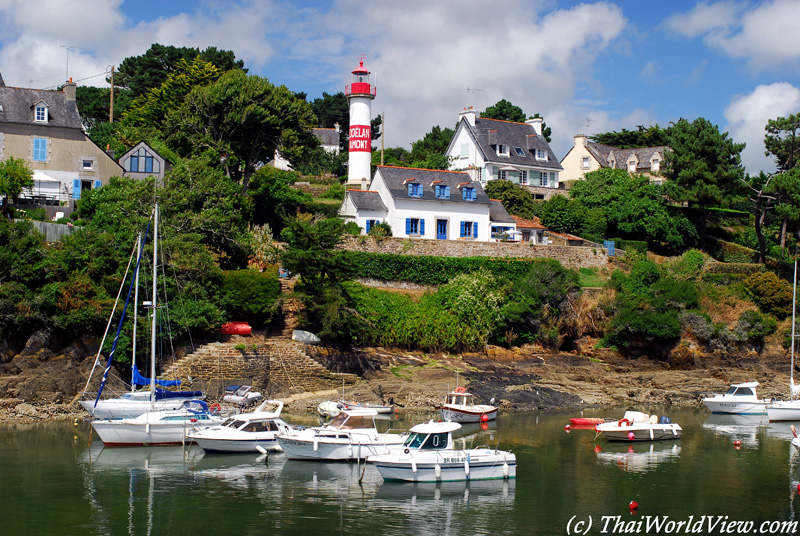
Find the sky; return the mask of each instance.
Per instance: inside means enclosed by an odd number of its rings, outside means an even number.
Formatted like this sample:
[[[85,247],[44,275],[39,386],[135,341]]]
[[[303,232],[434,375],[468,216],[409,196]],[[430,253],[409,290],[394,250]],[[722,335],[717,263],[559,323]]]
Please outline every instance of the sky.
[[[435,126],[454,127],[463,107],[474,106],[479,112],[504,98],[518,106],[529,116],[539,113],[552,130],[551,147],[559,158],[566,156],[576,134],[598,134],[705,117],[737,143],[747,143],[741,157],[748,173],[775,172],[774,160],[763,153],[766,121],[800,112],[800,0],[647,1],[585,2],[546,0],[401,0],[397,1],[315,0],[0,0],[0,72],[7,86],[53,89],[70,77],[80,85],[105,86],[105,73],[127,57],[143,55],[154,44],[232,50],[252,73],[312,98],[343,91],[362,54],[378,88],[371,114],[384,116],[385,146],[409,148]]]

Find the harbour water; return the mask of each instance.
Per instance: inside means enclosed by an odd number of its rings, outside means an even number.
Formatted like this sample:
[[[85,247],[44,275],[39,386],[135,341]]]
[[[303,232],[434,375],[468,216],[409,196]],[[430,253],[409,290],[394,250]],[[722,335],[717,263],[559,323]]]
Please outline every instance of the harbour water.
[[[372,465],[287,461],[283,455],[206,455],[199,447],[103,448],[87,423],[60,422],[0,428],[0,516],[3,534],[68,535],[316,535],[339,534],[368,535],[534,535],[646,533],[643,523],[661,522],[661,534],[722,534],[725,523],[742,522],[733,533],[790,533],[785,522],[797,520],[800,455],[793,457],[789,424],[769,423],[757,416],[741,418],[710,414],[706,409],[632,408],[670,417],[685,429],[679,441],[613,444],[596,438],[593,430],[563,429],[577,411],[503,414],[484,430],[478,425],[466,426],[461,440],[468,446],[489,445],[516,452],[518,463],[517,480],[416,485],[383,481]],[[434,415],[414,414],[383,425],[404,428]],[[620,417],[626,408],[585,411],[581,415]],[[285,415],[286,421],[312,425],[311,417]],[[640,504],[635,513],[628,510],[631,500]]]

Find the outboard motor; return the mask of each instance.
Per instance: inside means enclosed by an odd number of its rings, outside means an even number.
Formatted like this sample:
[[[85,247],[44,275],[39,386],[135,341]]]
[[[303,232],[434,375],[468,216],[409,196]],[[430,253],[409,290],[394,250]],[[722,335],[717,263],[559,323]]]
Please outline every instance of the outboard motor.
[[[662,424],[671,424],[671,420],[670,418],[666,416],[662,416],[660,419],[659,423]]]

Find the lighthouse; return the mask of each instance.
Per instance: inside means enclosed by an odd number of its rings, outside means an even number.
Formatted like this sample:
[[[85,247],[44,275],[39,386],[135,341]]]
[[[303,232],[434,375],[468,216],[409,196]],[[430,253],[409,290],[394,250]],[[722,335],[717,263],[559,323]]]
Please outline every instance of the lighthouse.
[[[346,187],[351,188],[366,187],[370,180],[371,152],[371,103],[376,95],[376,88],[370,81],[370,71],[364,66],[364,56],[362,55],[359,65],[352,73],[352,79],[350,84],[346,86],[345,91],[349,106],[349,117],[350,123],[349,132],[348,175]]]

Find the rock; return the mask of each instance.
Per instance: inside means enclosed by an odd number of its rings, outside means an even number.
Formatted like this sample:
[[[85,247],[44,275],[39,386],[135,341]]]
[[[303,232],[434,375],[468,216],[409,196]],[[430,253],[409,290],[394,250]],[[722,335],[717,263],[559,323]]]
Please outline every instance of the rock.
[[[17,413],[23,415],[31,416],[35,416],[39,414],[39,411],[32,405],[28,403],[21,403],[14,408]]]

